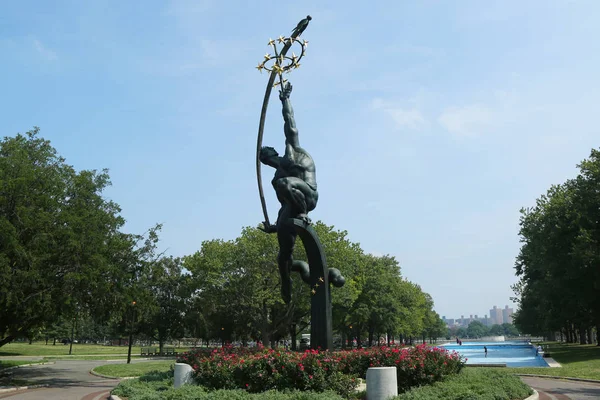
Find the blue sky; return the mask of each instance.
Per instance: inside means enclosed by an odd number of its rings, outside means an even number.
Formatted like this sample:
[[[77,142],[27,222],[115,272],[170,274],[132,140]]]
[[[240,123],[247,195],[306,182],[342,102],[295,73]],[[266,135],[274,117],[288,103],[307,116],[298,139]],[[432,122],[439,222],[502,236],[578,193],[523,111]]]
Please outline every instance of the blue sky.
[[[122,206],[129,231],[140,232],[157,222],[163,223],[162,246],[175,256],[196,252],[204,239],[237,237],[243,226],[255,225],[263,219],[258,196],[254,164],[258,119],[267,77],[253,69],[268,50],[267,39],[287,34],[306,13],[314,17],[303,37],[310,42],[302,67],[291,74],[294,106],[302,144],[316,160],[320,195],[319,204],[311,217],[344,230],[368,252],[397,256],[404,275],[433,296],[437,312],[450,318],[471,314],[485,315],[492,306],[510,304],[514,260],[519,248],[517,233],[520,207],[529,206],[551,185],[576,175],[575,165],[599,144],[600,54],[600,2],[592,1],[353,1],[249,2],[225,1],[5,1],[0,14],[0,70],[3,94],[0,98],[1,133],[7,137],[36,126],[77,169],[109,168],[113,184],[106,194]],[[282,150],[283,136],[279,103],[273,95],[263,143]],[[269,186],[271,171],[263,170],[271,219],[276,218],[277,202]]]

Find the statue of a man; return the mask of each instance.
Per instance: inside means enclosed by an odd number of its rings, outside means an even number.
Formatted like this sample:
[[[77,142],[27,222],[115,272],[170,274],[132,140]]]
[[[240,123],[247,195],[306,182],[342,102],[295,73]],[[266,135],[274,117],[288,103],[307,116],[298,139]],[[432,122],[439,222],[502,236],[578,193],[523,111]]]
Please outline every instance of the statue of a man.
[[[277,232],[279,246],[278,265],[281,277],[281,292],[283,300],[288,304],[291,299],[291,283],[290,274],[293,262],[292,255],[297,234],[293,226],[285,222],[292,218],[296,218],[309,222],[308,213],[316,207],[318,199],[315,164],[309,153],[300,146],[292,106],[289,98],[292,90],[292,85],[288,83],[283,86],[279,96],[282,103],[282,111],[284,120],[285,146],[285,153],[282,158],[273,147],[262,147],[259,161],[276,169],[275,175],[272,181],[278,199],[281,204],[276,224],[271,226],[264,226],[263,231],[270,233]]]

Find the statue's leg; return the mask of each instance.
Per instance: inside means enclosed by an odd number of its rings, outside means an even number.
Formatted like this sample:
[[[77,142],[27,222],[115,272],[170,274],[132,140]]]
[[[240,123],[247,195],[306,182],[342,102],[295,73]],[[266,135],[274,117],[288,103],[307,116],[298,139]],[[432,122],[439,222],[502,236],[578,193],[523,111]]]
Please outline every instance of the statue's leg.
[[[292,282],[290,276],[293,260],[292,256],[297,234],[294,228],[290,224],[286,224],[287,219],[291,218],[287,211],[288,207],[284,206],[279,216],[277,234],[279,246],[278,265],[281,278],[281,294],[284,301],[287,305],[291,300],[291,296]]]
[[[292,206],[293,211],[291,213],[293,217],[307,218],[307,213],[315,208],[318,198],[318,193],[305,182],[301,179],[293,177],[286,177],[276,181],[275,186],[279,197]]]

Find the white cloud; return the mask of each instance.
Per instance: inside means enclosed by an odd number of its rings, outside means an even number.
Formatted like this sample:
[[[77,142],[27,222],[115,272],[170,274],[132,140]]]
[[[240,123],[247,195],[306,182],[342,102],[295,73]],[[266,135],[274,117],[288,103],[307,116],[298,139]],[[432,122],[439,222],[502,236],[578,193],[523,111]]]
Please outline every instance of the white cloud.
[[[481,105],[476,104],[460,107],[450,107],[445,109],[438,118],[438,122],[447,130],[459,136],[475,136],[481,133],[492,124],[494,117],[493,112],[488,108]]]
[[[46,47],[37,39],[33,39],[33,44],[38,53],[44,58],[49,61],[54,61],[58,59],[58,57],[56,53],[50,49]]]
[[[388,103],[378,98],[377,98],[372,101],[371,107],[376,110],[381,110],[390,116],[394,121],[398,128],[404,128],[417,129],[423,126],[426,122],[425,118],[418,109],[414,107],[409,109],[400,107],[394,104]]]

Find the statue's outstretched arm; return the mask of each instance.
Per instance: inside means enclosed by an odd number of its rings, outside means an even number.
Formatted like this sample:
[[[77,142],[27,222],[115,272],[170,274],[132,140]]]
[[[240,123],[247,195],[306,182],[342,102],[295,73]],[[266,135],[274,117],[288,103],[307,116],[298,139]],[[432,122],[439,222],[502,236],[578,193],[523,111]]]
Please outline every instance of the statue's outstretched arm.
[[[279,168],[282,159],[274,149],[270,147],[262,147],[259,156],[259,160],[264,164],[272,167],[276,169]]]
[[[280,92],[280,99],[282,102],[282,112],[284,120],[284,131],[286,138],[286,144],[291,144],[294,148],[299,146],[298,132],[295,121],[293,109],[289,98],[292,90],[292,86],[288,81],[284,86]]]

